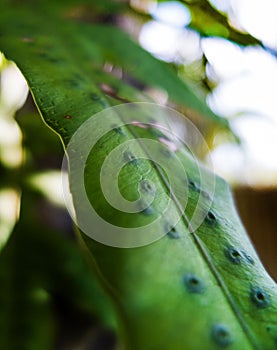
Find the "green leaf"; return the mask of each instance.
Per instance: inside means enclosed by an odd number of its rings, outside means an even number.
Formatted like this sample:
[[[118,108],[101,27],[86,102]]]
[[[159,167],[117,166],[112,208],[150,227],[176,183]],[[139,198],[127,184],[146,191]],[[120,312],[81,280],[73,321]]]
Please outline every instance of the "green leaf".
[[[176,168],[176,177],[179,188],[189,192],[189,199],[182,220],[162,238],[154,243],[140,248],[126,249],[105,246],[84,235],[84,239],[94,257],[97,271],[117,306],[123,327],[123,336],[125,347],[134,350],[167,349],[178,350],[183,348],[212,350],[216,348],[241,349],[272,349],[276,348],[277,324],[277,300],[276,285],[263,268],[237,216],[228,186],[221,178],[216,178],[215,194],[208,192],[210,188],[202,187],[196,170],[200,166],[183,147],[173,153],[167,152],[163,156],[170,169],[174,169],[174,160],[178,159],[185,167],[189,182],[187,184]],[[23,22],[10,29],[0,41],[6,55],[15,60],[26,77],[38,107],[46,123],[60,135],[64,144],[68,144],[75,131],[91,116],[120,100],[124,85],[116,80],[116,86],[110,85],[110,75],[101,71],[103,54],[108,51],[115,54],[104,58],[116,62],[119,55],[126,55],[126,61],[132,62],[136,59],[114,39],[103,37],[111,34],[111,28],[76,24],[65,21],[61,23],[49,19],[47,27],[39,27],[40,17],[32,19],[27,13]],[[107,155],[118,146],[140,137],[153,140],[166,139],[166,135],[153,129],[135,126],[111,131],[102,137],[89,156],[85,171],[85,183],[89,199],[100,214],[116,226],[135,227],[143,225],[160,213],[170,194],[166,177],[162,171],[149,160],[132,161],[123,169],[119,179],[119,186],[123,196],[131,201],[138,196],[137,188],[141,179],[148,180],[155,185],[157,194],[150,210],[131,215],[119,213],[108,204],[103,195],[99,179],[101,167]],[[201,209],[208,210],[206,199],[212,197],[212,205],[200,227],[191,233],[189,222],[200,194]],[[79,155],[77,151],[75,157],[70,157],[70,178],[77,217],[82,211],[82,203],[78,203],[74,173],[78,169]],[[178,214],[179,203],[175,198],[172,216],[164,217],[165,223],[160,229],[166,232],[172,218]],[[130,87],[127,98],[131,101],[136,100],[137,91]],[[138,142],[134,142],[134,154],[145,151]],[[209,179],[211,174],[203,169],[205,179]],[[111,123],[118,120],[118,116],[111,115]],[[148,69],[143,68],[143,74],[150,73]],[[88,46],[87,36],[93,38]],[[115,39],[119,33],[114,29]],[[151,66],[153,71],[159,63]],[[168,77],[171,87],[173,79]],[[101,121],[96,120],[101,129]]]
[[[215,9],[208,0],[193,1],[187,0],[189,1],[183,0],[183,1],[189,9],[191,14],[191,21],[189,26],[193,29],[197,30],[201,35],[205,36],[209,36],[222,37],[243,46],[252,45],[257,45],[262,46],[261,41],[252,36],[246,32],[242,32],[238,30],[231,26],[228,19],[226,15],[222,13]]]
[[[104,246],[83,235],[107,283],[113,291],[121,308],[126,334],[127,349],[158,349],[163,347],[173,349],[211,349],[228,347],[228,349],[273,349],[277,330],[277,302],[276,285],[265,271],[254,250],[237,215],[229,188],[223,179],[216,178],[215,195],[201,183],[197,169],[200,165],[184,150],[180,150],[164,157],[169,169],[174,169],[176,157],[183,163],[189,183],[189,196],[185,213],[180,221],[166,236],[154,243],[140,248],[123,249]],[[102,185],[99,179],[104,160],[115,148],[133,138],[135,133],[139,138],[157,140],[157,135],[152,128],[132,127],[131,132],[123,127],[120,135],[111,132],[101,139],[91,152],[86,165],[85,174],[85,183],[88,196],[94,208],[101,217],[116,226],[131,227],[143,226],[150,220],[154,220],[161,214],[170,193],[160,173],[150,160],[140,160],[123,168],[119,177],[119,188],[124,198],[134,201],[142,179],[155,185],[156,195],[152,203],[150,213],[141,212],[137,214],[120,213],[111,207],[103,195]],[[191,234],[188,222],[195,210],[201,191],[203,196],[201,206],[202,210],[208,209],[209,198],[212,198],[212,205],[200,227]],[[74,173],[79,163],[79,153],[74,157],[71,153],[71,190],[76,199],[76,211],[81,219],[82,203],[78,203],[78,194]],[[164,215],[162,230],[167,233],[167,224],[178,214],[178,208],[180,204],[177,199],[175,211],[169,216]],[[186,186],[184,175],[175,168],[177,189],[182,193],[181,189]],[[135,143],[132,149],[134,155],[140,154],[140,143]],[[203,178],[207,180],[212,176],[208,171],[203,169]],[[150,152],[149,159],[163,159]],[[178,199],[181,195],[174,192]],[[147,234],[152,234],[149,228]]]

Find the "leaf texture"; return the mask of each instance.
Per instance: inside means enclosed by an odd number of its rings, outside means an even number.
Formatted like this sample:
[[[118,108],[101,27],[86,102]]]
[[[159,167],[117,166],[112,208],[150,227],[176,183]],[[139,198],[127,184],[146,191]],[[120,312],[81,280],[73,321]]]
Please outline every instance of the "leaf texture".
[[[238,218],[228,186],[222,179],[216,177],[216,185],[211,208],[201,226],[193,233],[187,224],[194,211],[200,192],[205,192],[207,198],[213,194],[208,192],[208,188],[202,188],[196,170],[199,165],[184,148],[164,155],[169,166],[174,166],[173,159],[177,158],[185,165],[189,182],[189,198],[186,209],[181,221],[161,239],[145,247],[126,249],[111,247],[98,243],[84,235],[83,237],[93,256],[101,279],[118,308],[123,327],[122,333],[126,349],[138,350],[163,349],[179,350],[183,349],[194,350],[198,349],[213,350],[219,348],[272,350],[276,348],[277,326],[277,300],[276,285],[263,268]],[[105,59],[131,69],[134,76],[147,83],[161,85],[168,90],[172,97],[199,112],[211,115],[192,95],[183,84],[162,65],[130,42],[124,34],[111,27],[75,23],[49,18],[47,26],[38,26],[43,17],[32,18],[27,11],[18,23],[8,29],[6,16],[0,26],[6,25],[0,42],[5,54],[16,62],[27,80],[38,107],[45,121],[62,139],[67,145],[75,131],[92,115],[119,102],[145,100],[141,93],[134,88],[102,71],[101,65]],[[129,163],[122,171],[122,183],[120,187],[123,196],[131,199],[137,196],[138,181],[148,180],[156,186],[156,196],[150,213],[143,212],[132,215],[120,215],[110,207],[103,195],[99,181],[100,170],[106,155],[119,145],[139,137],[156,140],[160,137],[153,129],[135,126],[111,131],[98,142],[88,158],[85,174],[85,180],[89,198],[102,216],[108,215],[113,224],[130,227],[142,225],[159,213],[170,192],[165,179],[149,159]],[[78,163],[78,158],[70,159],[71,185],[74,201],[74,168]],[[141,152],[140,144],[136,143],[132,153]],[[82,205],[75,200],[77,215]],[[164,221],[164,228],[172,217],[166,217]],[[203,199],[202,207],[204,211],[207,205]],[[204,170],[206,178],[211,175]],[[179,211],[177,203],[174,211]]]

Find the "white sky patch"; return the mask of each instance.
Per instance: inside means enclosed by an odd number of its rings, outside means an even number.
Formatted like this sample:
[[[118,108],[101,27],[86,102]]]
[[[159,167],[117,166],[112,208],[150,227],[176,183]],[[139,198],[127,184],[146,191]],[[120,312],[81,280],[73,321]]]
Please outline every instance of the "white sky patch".
[[[231,118],[231,124],[234,130],[241,138],[243,142],[243,147],[221,145],[213,152],[212,157],[215,163],[215,167],[219,173],[231,180],[252,183],[267,183],[271,181],[277,182],[277,116],[275,112],[277,107],[276,96],[277,66],[277,60],[270,54],[259,48],[251,47],[243,49],[236,45],[221,39],[210,39],[203,40],[202,47],[213,68],[214,72],[221,83],[208,98],[208,104],[219,114]],[[265,173],[272,174],[269,178]],[[223,159],[228,159],[227,163]]]
[[[247,31],[261,40],[266,44],[270,46],[277,47],[277,0],[233,0],[232,5],[235,13],[238,20]]]
[[[242,73],[245,66],[244,63],[245,58],[242,50],[239,46],[220,38],[206,38],[201,40],[201,45],[204,52],[206,56],[213,68],[217,76],[221,79],[228,79]]]
[[[242,140],[245,140],[245,145],[241,146],[246,149],[249,160],[258,167],[262,167],[266,170],[273,170],[277,172],[277,157],[272,154],[276,154],[277,146],[277,129],[276,124],[271,120],[266,119],[262,118],[256,118],[251,115],[247,116],[246,115],[242,117],[233,121],[232,124],[233,129],[241,136]]]
[[[217,53],[216,47],[221,47],[215,39],[209,39],[203,46],[205,52],[221,82],[212,95],[209,96],[208,100],[211,106],[220,114],[230,117],[237,113],[250,111],[263,117],[270,118],[277,123],[276,107],[276,92],[277,70],[277,60],[267,53],[260,49],[254,48],[248,48],[243,50],[229,43],[221,48],[222,56]],[[209,45],[206,51],[207,42]]]
[[[182,35],[180,38],[180,40],[178,48],[178,52],[179,62],[186,63],[190,63],[201,58],[202,54],[202,51],[200,43],[200,37],[198,33],[194,31],[189,29],[185,29],[184,31],[183,29]]]
[[[184,28],[190,23],[190,15],[189,10],[179,2],[173,1],[171,2],[165,2],[151,5],[149,11],[155,20],[146,23],[142,29],[139,38],[140,43],[145,49],[149,51],[157,57],[167,61],[174,61],[179,54],[179,51],[183,45],[181,43],[184,32]]]
[[[153,17],[156,20],[165,24],[169,25],[173,27],[182,28],[189,24],[189,23],[191,19],[189,10],[183,5],[179,2],[175,1],[170,1],[172,2],[165,2],[156,4],[158,5],[150,6],[150,13]]]
[[[212,151],[211,155],[212,162],[216,173],[220,173],[222,176],[227,178],[235,182],[237,181],[241,182],[245,182],[241,170],[245,167],[246,157],[239,146],[232,143],[224,143],[219,146]]]
[[[175,59],[176,53],[178,49],[179,43],[179,39],[182,34],[182,29],[172,27],[166,24],[155,21],[150,21],[144,25],[141,31],[139,38],[140,44],[147,50],[156,56],[166,61],[171,61]]]
[[[209,0],[210,3],[219,10],[223,12],[228,13],[230,9],[230,1],[228,0]]]

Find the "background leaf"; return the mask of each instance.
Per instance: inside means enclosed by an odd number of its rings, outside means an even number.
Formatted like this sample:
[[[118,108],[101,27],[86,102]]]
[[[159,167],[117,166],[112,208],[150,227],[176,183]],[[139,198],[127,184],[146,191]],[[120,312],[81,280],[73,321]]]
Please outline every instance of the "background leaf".
[[[201,35],[206,36],[211,36],[222,37],[226,39],[230,40],[243,46],[252,45],[258,45],[262,46],[262,42],[249,34],[238,30],[232,26],[231,26],[227,16],[219,11],[207,0],[193,1],[189,1],[183,0],[183,1],[189,9],[191,14],[191,21],[189,26],[193,29],[197,30]]]
[[[108,25],[77,23],[71,18],[66,18],[66,13],[62,12],[62,19],[60,12],[55,13],[55,8],[45,7],[43,13],[37,8],[31,10],[26,6],[18,7],[18,16],[16,16],[15,7],[2,12],[1,20],[3,36],[1,42],[7,56],[12,55],[12,59],[20,58],[17,63],[24,72],[26,63],[29,69],[33,69],[28,65],[30,52],[33,56],[32,61],[34,62],[44,57],[40,64],[44,61],[52,62],[51,71],[54,76],[59,76],[54,72],[58,70],[61,76],[62,70],[67,70],[67,75],[71,70],[71,87],[79,85],[79,90],[82,84],[78,79],[80,67],[75,63],[82,62],[82,70],[86,70],[88,74],[86,85],[89,81],[92,87],[92,81],[98,90],[105,84],[111,84],[112,78],[103,72],[102,68],[105,62],[109,62],[123,68],[126,73],[140,82],[152,86],[159,87],[167,91],[170,99],[186,108],[187,114],[194,113],[209,118],[223,127],[229,129],[228,121],[215,115],[209,108],[204,101],[197,97],[184,81],[180,80],[167,64],[156,59],[136,44],[124,33],[116,27]],[[118,104],[127,97],[125,92],[122,96],[120,90],[124,85],[114,78],[110,91],[113,97]],[[137,93],[130,101],[138,101],[144,99]],[[45,23],[46,17],[48,26],[41,26],[40,23]],[[55,29],[58,24],[59,34],[57,37]],[[51,13],[47,18],[45,13]],[[62,55],[62,62],[58,59]],[[103,93],[108,93],[106,88]],[[31,87],[32,82],[28,81]]]
[[[21,217],[0,256],[0,282],[1,286],[0,299],[1,310],[0,315],[0,346],[4,349],[54,349],[54,344],[57,340],[60,325],[57,323],[56,312],[54,308],[54,300],[60,297],[69,309],[80,309],[92,324],[100,320],[102,325],[114,328],[116,323],[112,306],[94,278],[93,269],[88,264],[79,248],[67,238],[62,236],[61,233],[42,225],[38,220],[40,216],[34,211],[42,209],[41,196],[37,195],[26,190],[23,194]],[[77,323],[73,334],[77,335],[78,327]]]

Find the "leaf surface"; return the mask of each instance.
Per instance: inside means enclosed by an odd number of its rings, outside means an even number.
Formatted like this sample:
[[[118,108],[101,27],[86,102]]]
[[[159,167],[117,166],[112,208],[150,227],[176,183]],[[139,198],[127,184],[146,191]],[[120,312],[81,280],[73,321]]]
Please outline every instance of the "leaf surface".
[[[169,233],[165,226],[173,217],[165,217],[163,229],[168,233],[161,239],[145,247],[130,249],[121,249],[100,244],[84,235],[84,239],[94,257],[101,278],[118,308],[122,323],[126,348],[134,350],[161,349],[200,349],[213,350],[217,348],[240,349],[272,349],[276,348],[277,322],[276,285],[263,268],[237,216],[228,186],[222,179],[217,178],[214,196],[207,187],[202,188],[196,169],[199,165],[184,148],[164,154],[165,161],[172,168],[176,157],[185,166],[190,186],[185,189],[189,192],[189,199],[182,219]],[[49,19],[48,26],[39,27],[40,17],[32,18],[25,12],[23,19],[8,30],[7,17],[3,18],[1,26],[5,25],[5,34],[0,41],[6,55],[17,63],[27,80],[38,107],[46,123],[61,136],[64,144],[68,144],[75,131],[92,115],[123,100],[137,101],[140,92],[123,82],[113,80],[116,85],[110,83],[113,77],[101,70],[103,58],[133,66],[135,61],[133,75],[149,83],[160,84],[161,79],[170,93],[190,107],[202,112],[202,108],[182,84],[177,81],[166,68],[155,60],[151,63],[148,55],[134,46],[126,46],[126,36],[109,27],[84,25],[57,21],[54,17]],[[141,212],[133,215],[119,214],[105,201],[99,180],[100,170],[106,155],[121,144],[139,137],[156,140],[167,137],[150,128],[134,126],[111,131],[98,142],[88,158],[85,175],[88,197],[100,214],[115,225],[127,227],[141,226],[161,212],[170,192],[165,178],[150,159],[130,163],[122,170],[120,188],[122,195],[128,199],[136,198],[138,185],[143,180],[150,180],[156,187],[156,196],[150,212]],[[201,226],[191,233],[188,223],[194,210],[201,191],[206,193],[206,198],[213,195],[211,208]],[[74,180],[74,170],[78,164],[78,154],[70,159],[71,187],[78,217],[82,209],[82,203],[78,203]],[[134,146],[133,152],[143,152],[138,141]],[[202,197],[201,209],[206,210],[208,205]],[[182,183],[182,174],[177,173],[178,183]],[[178,212],[177,200],[172,215]],[[207,179],[212,175],[203,170]],[[141,57],[144,64],[139,65]],[[131,54],[126,48],[132,48]]]

